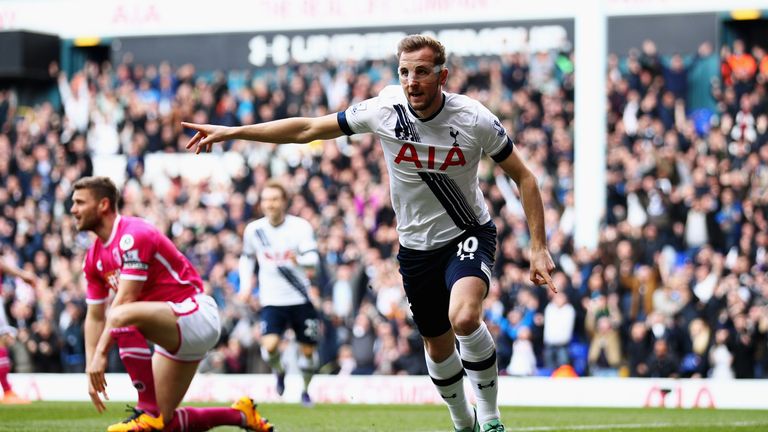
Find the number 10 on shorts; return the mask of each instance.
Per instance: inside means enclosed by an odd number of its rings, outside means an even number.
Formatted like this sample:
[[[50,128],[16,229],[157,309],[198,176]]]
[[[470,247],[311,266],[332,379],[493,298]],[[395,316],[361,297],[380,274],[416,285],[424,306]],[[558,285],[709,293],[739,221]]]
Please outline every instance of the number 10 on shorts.
[[[478,247],[478,241],[475,236],[471,236],[463,241],[458,243],[458,250],[456,256],[460,257],[461,262],[466,258],[473,260],[474,258],[474,253]]]

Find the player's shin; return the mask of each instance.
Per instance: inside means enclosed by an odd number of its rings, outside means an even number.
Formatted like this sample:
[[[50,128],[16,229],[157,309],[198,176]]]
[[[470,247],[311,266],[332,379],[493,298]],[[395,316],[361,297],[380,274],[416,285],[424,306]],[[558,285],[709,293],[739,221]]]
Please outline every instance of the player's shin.
[[[261,350],[262,357],[269,365],[272,369],[273,372],[277,374],[284,373],[284,371],[281,360],[281,353],[279,349],[276,349],[272,352],[267,351],[263,346]]]
[[[304,392],[307,392],[312,378],[317,370],[317,363],[318,361],[316,352],[308,356],[302,354],[298,360],[298,365],[301,371],[304,383]]]
[[[425,354],[428,372],[433,382],[442,398],[448,406],[455,428],[459,430],[472,427],[474,423],[474,415],[470,406],[465,396],[463,382],[464,370],[457,352],[455,351],[445,360],[439,363],[434,362],[426,352]]]
[[[13,391],[7,377],[11,369],[11,365],[10,360],[7,349],[4,346],[0,346],[0,384],[2,387],[2,389],[5,393]]]
[[[477,402],[477,412],[479,423],[483,424],[494,419],[499,419],[500,413],[497,405],[498,383],[498,372],[495,345],[492,337],[485,323],[481,323],[480,327],[471,334],[466,336],[456,335],[460,346],[462,364],[470,380]]]
[[[133,326],[112,329],[111,334],[118,346],[120,357],[132,382],[138,393],[138,402],[136,408],[157,416],[159,412],[155,392],[154,380],[152,368],[151,351],[144,336]]]

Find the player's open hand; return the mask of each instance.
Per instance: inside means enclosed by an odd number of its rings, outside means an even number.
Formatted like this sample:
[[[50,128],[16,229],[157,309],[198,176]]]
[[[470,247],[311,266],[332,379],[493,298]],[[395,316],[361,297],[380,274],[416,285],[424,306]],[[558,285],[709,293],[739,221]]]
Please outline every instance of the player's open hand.
[[[86,373],[89,379],[89,394],[94,405],[99,413],[103,412],[105,410],[105,406],[99,394],[103,394],[105,400],[109,400],[106,390],[107,385],[105,377],[105,373],[107,361],[106,354],[95,354],[91,362],[86,369]]]
[[[547,284],[550,290],[554,293],[558,292],[557,288],[552,280],[551,275],[555,268],[554,262],[549,252],[545,249],[531,251],[530,270],[530,280],[537,285],[542,285]]]
[[[227,132],[229,128],[224,126],[220,126],[207,124],[200,124],[185,122],[181,122],[183,127],[192,129],[196,131],[195,135],[190,140],[186,146],[186,150],[196,146],[195,153],[198,154],[202,152],[211,152],[213,143],[227,140],[226,132]]]

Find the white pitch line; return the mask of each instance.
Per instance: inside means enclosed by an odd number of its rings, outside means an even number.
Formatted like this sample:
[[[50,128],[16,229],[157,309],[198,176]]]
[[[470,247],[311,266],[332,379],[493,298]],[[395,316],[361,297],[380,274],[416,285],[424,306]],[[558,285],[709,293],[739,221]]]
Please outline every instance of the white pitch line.
[[[629,429],[656,429],[674,427],[689,427],[700,426],[700,424],[682,423],[657,423],[639,424],[609,424],[587,425],[562,426],[552,427],[545,426],[539,427],[526,427],[510,429],[511,431],[532,432],[561,431],[598,430]],[[712,424],[710,423],[705,426],[710,427],[723,427],[727,426],[732,427],[748,427],[768,425],[768,423],[762,422],[753,422],[743,421],[739,422]]]
[[[541,426],[514,428],[506,427],[511,432],[537,432],[560,431],[600,430],[629,429],[655,429],[675,427],[690,427],[701,426],[701,424],[687,423],[654,423],[640,424],[637,423],[633,424],[608,424],[586,425],[562,426]],[[708,427],[743,427],[768,426],[768,422],[759,422],[742,421],[730,423],[711,423],[705,425]],[[443,432],[441,431],[432,431],[435,432]]]

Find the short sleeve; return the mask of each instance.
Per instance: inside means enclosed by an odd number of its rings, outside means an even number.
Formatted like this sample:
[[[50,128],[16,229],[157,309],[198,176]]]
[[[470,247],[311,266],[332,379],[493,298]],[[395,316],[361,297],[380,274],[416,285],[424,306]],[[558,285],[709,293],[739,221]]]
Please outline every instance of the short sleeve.
[[[118,240],[118,245],[122,260],[120,278],[126,280],[147,281],[149,270],[149,265],[157,251],[157,237],[160,233],[156,233],[143,229],[135,229],[123,233]]]
[[[311,224],[307,220],[300,219],[302,223],[300,225],[300,233],[299,242],[297,246],[298,252],[297,260],[301,266],[313,266],[317,264],[319,260],[318,247],[314,231]]]
[[[86,304],[98,304],[105,303],[109,294],[109,290],[99,274],[98,269],[101,265],[99,262],[94,262],[93,251],[90,249],[83,263],[83,270],[86,283]]]
[[[250,223],[245,227],[243,234],[243,239],[242,254],[250,258],[256,258],[257,251],[254,243],[255,231],[255,227],[254,223]]]
[[[377,129],[380,118],[378,114],[380,102],[380,97],[374,97],[363,101],[351,106],[346,110],[337,113],[337,119],[340,127],[346,135],[351,135],[372,132]]]
[[[305,222],[301,224],[301,229],[302,231],[298,248],[298,253],[303,254],[313,251],[317,251],[318,247],[315,236],[314,231],[311,225],[308,221],[302,221]]]
[[[501,162],[507,158],[513,151],[513,144],[506,131],[497,117],[484,107],[481,107],[478,114],[477,125],[477,131],[479,140],[484,152],[490,156],[497,163]]]

